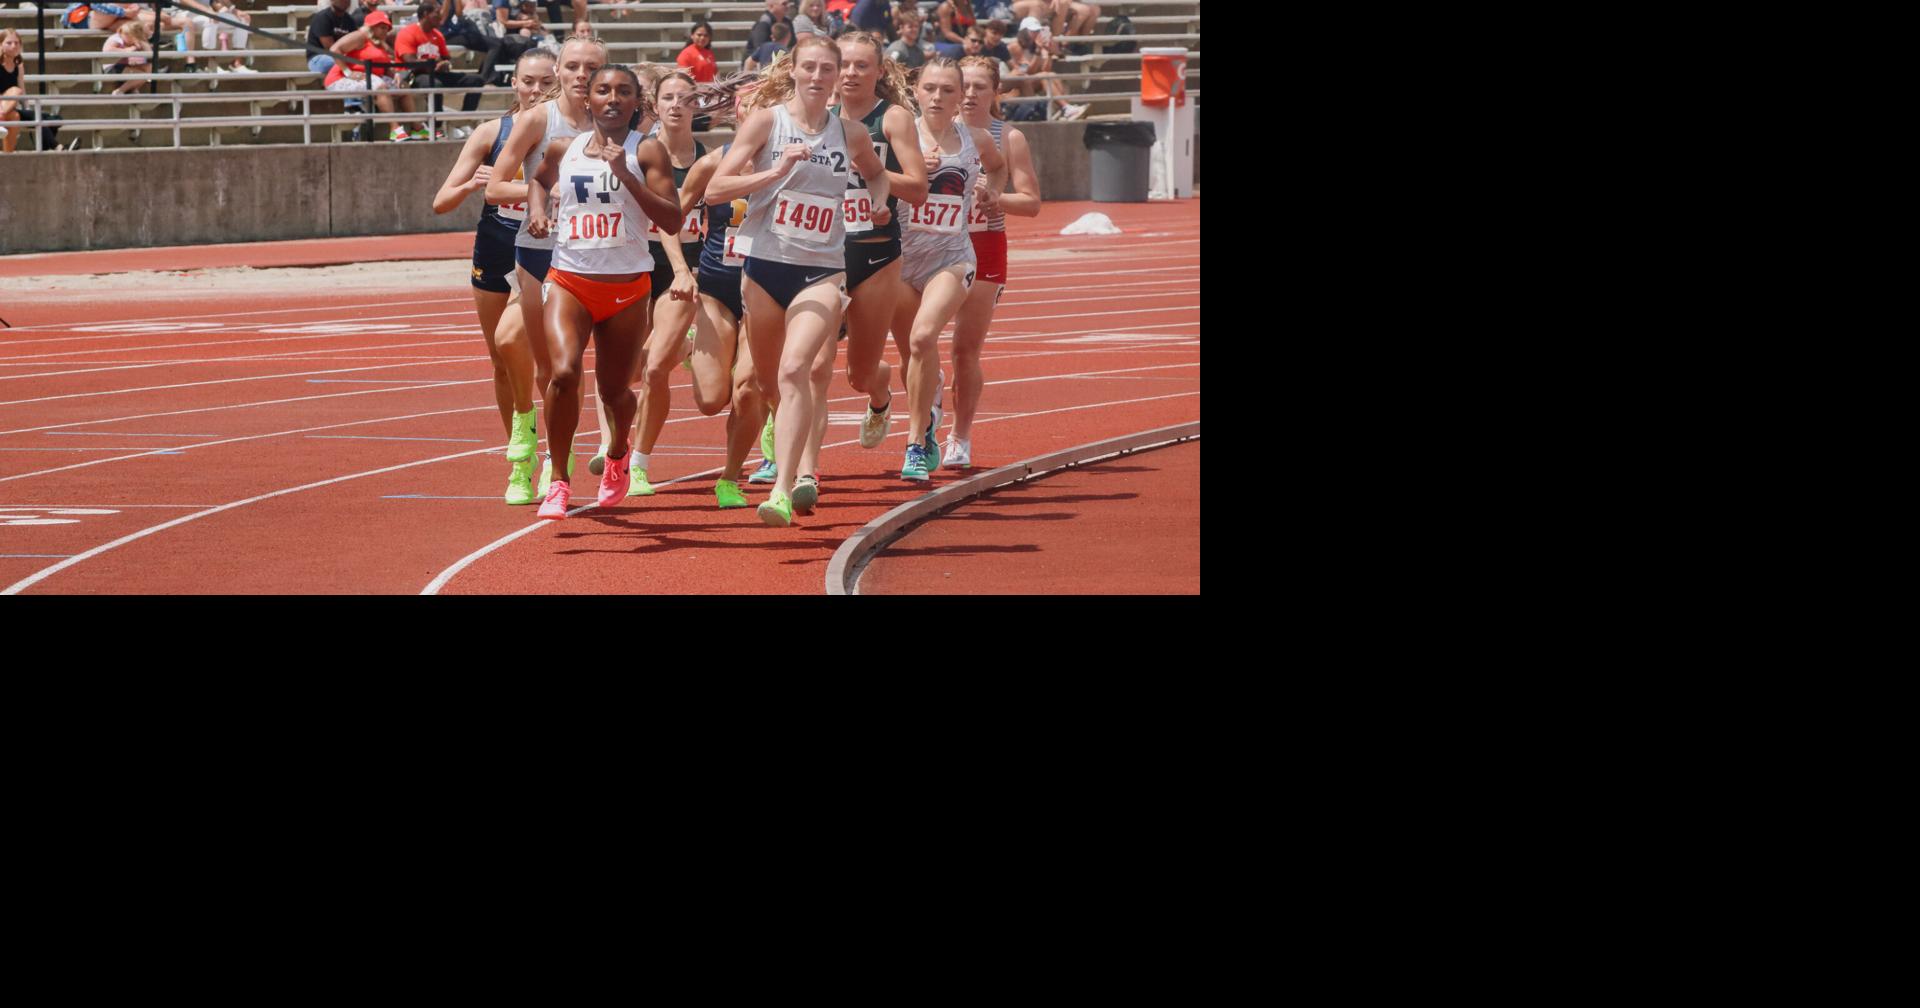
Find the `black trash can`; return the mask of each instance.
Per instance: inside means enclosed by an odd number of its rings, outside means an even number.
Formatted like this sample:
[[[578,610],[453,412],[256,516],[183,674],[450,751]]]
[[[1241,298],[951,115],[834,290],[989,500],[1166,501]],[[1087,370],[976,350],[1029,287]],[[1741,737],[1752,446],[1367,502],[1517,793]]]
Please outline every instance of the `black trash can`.
[[[1091,199],[1098,202],[1148,202],[1151,148],[1155,140],[1154,123],[1139,121],[1089,123],[1082,140],[1090,151]]]

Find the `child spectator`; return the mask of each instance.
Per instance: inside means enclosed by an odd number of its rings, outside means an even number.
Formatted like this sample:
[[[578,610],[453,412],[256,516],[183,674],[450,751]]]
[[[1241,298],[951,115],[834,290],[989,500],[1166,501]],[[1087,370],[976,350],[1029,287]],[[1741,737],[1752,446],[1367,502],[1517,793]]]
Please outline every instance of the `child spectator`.
[[[791,48],[792,42],[792,30],[787,24],[781,23],[773,26],[771,30],[771,40],[749,55],[742,68],[746,71],[757,70],[772,64],[779,54]]]
[[[1004,39],[1008,26],[1008,21],[996,18],[983,23],[984,36],[982,54],[999,60],[1004,63],[1012,57]]]
[[[148,43],[148,32],[144,24],[136,20],[126,20],[103,45],[102,52],[127,53],[125,57],[108,67],[106,72],[116,74],[127,73],[130,68],[148,66],[149,58],[142,54],[151,52],[151,47]],[[127,81],[115,89],[114,95],[126,94],[136,90],[150,78],[142,76]]]
[[[910,9],[901,13],[896,21],[900,37],[886,48],[885,56],[909,70],[919,68],[936,55],[933,45],[920,39],[921,23],[919,16]]]

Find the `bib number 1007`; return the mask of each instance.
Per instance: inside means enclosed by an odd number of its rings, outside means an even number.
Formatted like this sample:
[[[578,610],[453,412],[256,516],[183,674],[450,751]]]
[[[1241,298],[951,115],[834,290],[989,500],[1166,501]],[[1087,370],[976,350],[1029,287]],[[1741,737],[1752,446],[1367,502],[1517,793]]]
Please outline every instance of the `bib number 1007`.
[[[775,232],[789,239],[814,244],[824,244],[830,240],[843,206],[839,200],[801,192],[785,191],[778,196],[771,227]]]
[[[604,212],[576,211],[567,216],[560,239],[571,249],[603,249],[626,245],[632,242],[631,231],[624,226],[624,215],[619,211]]]

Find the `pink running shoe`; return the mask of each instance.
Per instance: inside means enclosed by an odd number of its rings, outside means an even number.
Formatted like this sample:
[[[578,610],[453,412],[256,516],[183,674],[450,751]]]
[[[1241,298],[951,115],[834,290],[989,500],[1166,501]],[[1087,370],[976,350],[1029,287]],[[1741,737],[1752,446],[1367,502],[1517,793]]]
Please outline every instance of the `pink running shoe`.
[[[566,518],[570,500],[570,485],[556,478],[550,484],[544,501],[537,513],[538,518],[544,520],[558,520]]]
[[[597,501],[599,507],[609,507],[621,503],[629,493],[629,471],[632,453],[630,448],[628,453],[617,459],[609,456],[605,459],[602,480]]]

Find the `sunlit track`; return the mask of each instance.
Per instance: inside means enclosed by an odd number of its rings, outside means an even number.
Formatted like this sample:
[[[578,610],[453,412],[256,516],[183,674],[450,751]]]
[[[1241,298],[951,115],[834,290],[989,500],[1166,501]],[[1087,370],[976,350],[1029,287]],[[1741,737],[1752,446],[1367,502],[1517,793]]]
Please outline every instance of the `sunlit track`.
[[[470,296],[458,287],[437,298],[382,293],[362,304],[256,310],[243,301],[175,298],[164,315],[136,317],[154,305],[93,304],[64,317],[42,308],[31,326],[0,331],[0,422],[0,482],[20,504],[0,506],[0,593],[374,593],[625,592],[818,593],[824,564],[839,541],[870,518],[926,489],[898,479],[908,403],[896,376],[892,428],[882,449],[861,450],[854,438],[865,396],[847,387],[842,356],[832,381],[819,510],[784,529],[766,529],[748,509],[718,511],[709,487],[722,456],[727,415],[704,416],[686,399],[690,375],[676,370],[668,431],[652,453],[654,494],[607,509],[590,507],[598,481],[584,465],[600,446],[591,373],[574,442],[573,519],[534,524],[533,509],[504,506],[504,436]],[[975,466],[990,466],[1072,445],[1198,418],[1200,377],[1197,203],[1099,206],[1127,231],[1116,237],[1014,235],[1008,285],[982,360],[986,375],[975,423]],[[939,337],[944,370],[951,381],[952,326]],[[1049,208],[1055,231],[1079,211]],[[756,502],[767,488],[742,485]],[[934,486],[960,477],[940,470]],[[886,354],[904,376],[890,339]]]

